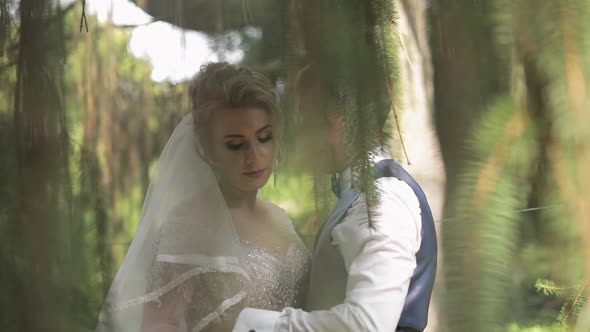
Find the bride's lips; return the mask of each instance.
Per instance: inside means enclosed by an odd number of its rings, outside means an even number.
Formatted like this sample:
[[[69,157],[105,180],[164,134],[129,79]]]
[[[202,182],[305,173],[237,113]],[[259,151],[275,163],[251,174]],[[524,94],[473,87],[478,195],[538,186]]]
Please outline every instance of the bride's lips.
[[[245,172],[242,173],[243,175],[254,178],[257,178],[261,176],[265,173],[266,169],[261,169],[257,170]]]

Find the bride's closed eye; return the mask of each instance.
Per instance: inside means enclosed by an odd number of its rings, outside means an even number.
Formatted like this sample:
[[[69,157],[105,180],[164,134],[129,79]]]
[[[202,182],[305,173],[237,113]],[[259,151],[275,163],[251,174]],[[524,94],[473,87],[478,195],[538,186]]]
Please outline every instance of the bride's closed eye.
[[[245,144],[241,143],[231,143],[229,142],[225,144],[228,149],[233,151],[237,151],[237,150],[241,149],[241,147]]]
[[[268,133],[264,135],[263,136],[258,138],[258,141],[261,143],[266,143],[272,141],[273,137],[272,133]]]
[[[229,141],[225,143],[225,145],[229,150],[233,151],[237,151],[241,149],[244,145],[244,143],[242,142],[235,142]],[[267,143],[272,141],[273,137],[272,132],[265,134],[260,137],[258,137],[258,141],[261,143]]]

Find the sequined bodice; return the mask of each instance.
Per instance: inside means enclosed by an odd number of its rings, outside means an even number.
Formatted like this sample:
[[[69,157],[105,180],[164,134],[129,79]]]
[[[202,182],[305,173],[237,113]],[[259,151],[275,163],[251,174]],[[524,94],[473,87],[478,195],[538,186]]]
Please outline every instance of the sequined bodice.
[[[180,292],[183,305],[176,305],[176,309],[186,305],[186,313],[180,314],[182,331],[230,331],[242,309],[247,307],[277,311],[281,311],[286,307],[300,308],[307,291],[307,285],[311,260],[309,251],[293,229],[292,231],[291,244],[286,253],[282,254],[278,248],[264,248],[245,240],[240,241],[242,252],[240,264],[246,271],[249,281],[240,273],[221,273],[215,272],[198,274],[198,279],[192,279],[179,285],[177,293]],[[187,267],[179,264],[173,266],[164,264],[164,267]],[[196,284],[189,281],[196,280]]]
[[[300,307],[305,291],[305,285],[308,275],[310,260],[310,256],[304,244],[300,241],[296,241],[290,246],[285,256],[281,255],[272,250],[259,247],[247,241],[242,241],[242,245],[245,251],[248,271],[251,277],[252,285],[251,289],[244,299],[245,306],[256,308],[279,311],[286,307]]]

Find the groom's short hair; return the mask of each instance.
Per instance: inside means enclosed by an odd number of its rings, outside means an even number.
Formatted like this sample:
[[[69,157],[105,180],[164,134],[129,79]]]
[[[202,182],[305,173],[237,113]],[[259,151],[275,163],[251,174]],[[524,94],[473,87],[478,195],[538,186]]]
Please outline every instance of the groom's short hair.
[[[326,117],[328,112],[337,112],[344,115],[347,105],[347,100],[350,96],[347,93],[344,79],[329,66],[325,66],[315,63],[311,63],[304,66],[298,73],[295,80],[295,94],[297,113],[308,112],[311,110],[302,110],[300,106],[300,102],[303,97],[313,95],[317,104],[313,111],[323,113],[318,115]],[[376,77],[374,81],[376,85],[383,84],[377,87],[381,93],[376,93],[377,97],[371,101],[374,105],[380,126],[379,131],[384,129],[386,120],[392,105],[391,98],[388,92],[388,87]],[[353,92],[356,87],[353,86]]]

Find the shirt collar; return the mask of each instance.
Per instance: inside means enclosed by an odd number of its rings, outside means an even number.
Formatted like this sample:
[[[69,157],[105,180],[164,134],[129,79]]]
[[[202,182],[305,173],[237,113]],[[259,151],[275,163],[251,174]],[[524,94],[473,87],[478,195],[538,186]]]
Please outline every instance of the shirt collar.
[[[336,186],[340,193],[341,193],[350,188],[351,188],[353,176],[352,172],[352,168],[349,166],[337,175],[337,181]],[[370,159],[371,166],[375,164],[382,160],[391,159],[391,156],[387,147],[381,146],[373,150]]]

